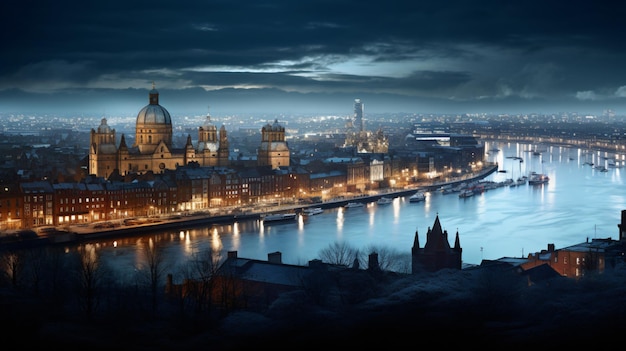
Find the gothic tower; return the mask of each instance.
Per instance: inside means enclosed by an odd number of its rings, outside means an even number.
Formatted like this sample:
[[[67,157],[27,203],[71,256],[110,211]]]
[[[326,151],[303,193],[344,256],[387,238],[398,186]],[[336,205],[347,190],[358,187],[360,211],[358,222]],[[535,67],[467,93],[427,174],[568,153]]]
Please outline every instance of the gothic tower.
[[[437,214],[433,227],[428,229],[426,236],[426,242],[423,248],[419,247],[418,232],[415,233],[414,244],[412,248],[412,273],[416,274],[420,272],[434,272],[438,270],[447,268],[460,270],[462,267],[462,249],[460,245],[459,234],[457,230],[454,246],[451,249],[448,239],[448,235],[447,231],[443,231]]]

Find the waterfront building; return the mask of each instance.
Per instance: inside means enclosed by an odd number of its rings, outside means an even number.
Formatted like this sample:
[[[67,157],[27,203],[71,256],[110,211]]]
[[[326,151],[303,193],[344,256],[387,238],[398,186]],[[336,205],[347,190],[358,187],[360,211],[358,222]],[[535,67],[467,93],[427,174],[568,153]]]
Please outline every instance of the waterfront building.
[[[621,215],[621,222],[617,225],[619,229],[618,236],[620,240],[614,240],[610,238],[596,238],[588,239],[584,242],[568,246],[560,249],[556,249],[553,243],[548,244],[547,249],[539,252],[529,254],[526,260],[521,266],[522,269],[527,270],[539,266],[546,265],[550,267],[559,274],[563,276],[578,279],[590,272],[598,273],[602,273],[607,269],[614,268],[618,262],[623,260],[625,248],[624,245],[624,228],[626,228],[626,210],[622,210]]]
[[[275,120],[273,124],[268,123],[261,129],[262,137],[260,145],[257,152],[257,161],[259,166],[271,166],[272,169],[290,165],[290,153],[288,145],[285,139],[285,128]]]
[[[116,131],[107,124],[107,119],[102,117],[100,126],[96,130],[92,129],[90,135],[89,164],[89,174],[106,178],[117,172],[123,175],[133,173],[144,173],[148,172],[161,173],[167,169],[174,169],[178,166],[183,166],[190,162],[197,162],[202,166],[227,166],[229,158],[229,145],[225,127],[221,127],[218,134],[216,126],[212,125],[208,114],[205,124],[198,129],[198,143],[194,147],[189,134],[186,144],[181,148],[172,144],[172,122],[170,114],[167,109],[159,104],[159,93],[155,88],[153,83],[153,87],[149,94],[149,103],[139,111],[136,120],[135,140],[133,145],[127,146],[125,135],[121,136],[119,145],[116,144]]]

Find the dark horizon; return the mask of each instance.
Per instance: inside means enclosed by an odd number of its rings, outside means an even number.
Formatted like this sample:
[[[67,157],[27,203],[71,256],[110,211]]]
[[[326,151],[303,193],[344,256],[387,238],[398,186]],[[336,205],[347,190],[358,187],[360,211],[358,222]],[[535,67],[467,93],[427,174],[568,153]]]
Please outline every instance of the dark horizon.
[[[208,113],[214,116],[245,114],[261,115],[265,114],[280,115],[323,115],[352,116],[354,100],[361,99],[365,107],[365,115],[389,113],[450,115],[477,114],[498,115],[537,114],[553,114],[570,113],[599,116],[611,111],[616,115],[626,115],[626,101],[609,104],[605,102],[596,102],[558,103],[537,98],[531,101],[513,98],[504,100],[484,102],[468,101],[448,101],[440,99],[419,99],[407,96],[373,93],[356,95],[349,93],[332,94],[287,92],[277,89],[223,89],[215,91],[207,91],[197,88],[180,90],[158,89],[160,96],[160,104],[173,115],[204,115]],[[148,103],[148,89],[129,89],[120,90],[88,90],[77,92],[30,93],[19,90],[0,91],[0,99],[1,113],[76,114],[100,116],[123,115],[134,115]]]

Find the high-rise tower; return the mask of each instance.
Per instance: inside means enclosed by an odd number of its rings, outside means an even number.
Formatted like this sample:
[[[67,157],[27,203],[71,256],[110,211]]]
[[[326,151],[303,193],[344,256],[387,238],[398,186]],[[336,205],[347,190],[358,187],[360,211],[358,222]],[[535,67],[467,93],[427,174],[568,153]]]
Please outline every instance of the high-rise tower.
[[[363,117],[364,109],[364,105],[361,101],[360,99],[355,99],[354,108],[354,129],[355,127],[357,132],[361,132],[365,130],[364,125]]]

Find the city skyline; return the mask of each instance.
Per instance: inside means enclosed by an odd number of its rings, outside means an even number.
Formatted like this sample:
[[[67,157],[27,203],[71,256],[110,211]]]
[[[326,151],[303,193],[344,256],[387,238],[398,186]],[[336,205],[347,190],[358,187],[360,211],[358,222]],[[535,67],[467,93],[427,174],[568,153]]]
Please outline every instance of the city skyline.
[[[116,1],[86,5],[76,1],[37,4],[9,1],[2,6],[7,18],[0,23],[7,53],[0,58],[0,108],[5,111],[98,113],[103,115],[135,112],[154,82],[165,98],[162,103],[173,113],[205,112],[210,104],[212,113],[351,113],[353,99],[362,99],[370,112],[453,113],[542,113],[571,112],[598,114],[609,108],[622,115],[626,110],[626,76],[622,66],[626,56],[622,42],[624,5],[575,2],[565,6],[556,2],[493,3],[489,2],[395,2],[380,4],[372,1],[296,2],[272,0],[263,2],[188,2],[183,6],[160,1],[124,3]]]

